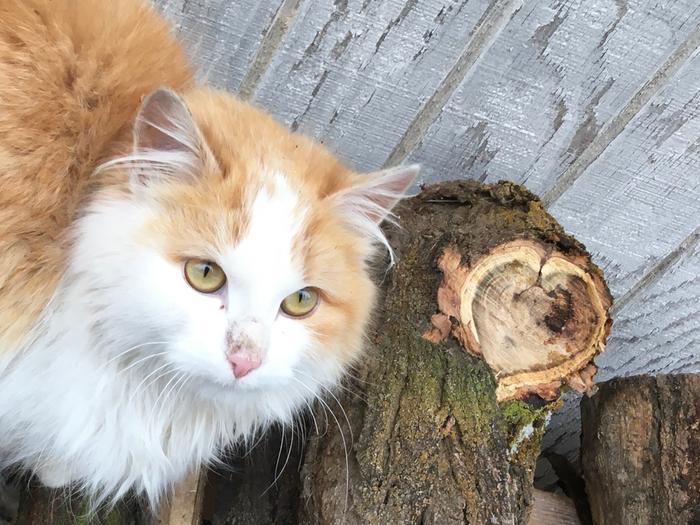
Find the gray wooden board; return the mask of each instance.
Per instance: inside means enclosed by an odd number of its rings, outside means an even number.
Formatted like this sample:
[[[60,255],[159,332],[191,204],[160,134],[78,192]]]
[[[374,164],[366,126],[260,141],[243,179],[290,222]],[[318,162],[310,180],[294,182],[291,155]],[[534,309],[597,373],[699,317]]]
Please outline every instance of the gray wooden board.
[[[200,79],[209,85],[237,92],[283,0],[154,0],[154,2],[176,26],[190,57],[197,66]]]
[[[448,179],[460,176],[489,181],[508,179],[524,183],[536,193],[545,193],[566,170],[606,122],[615,116],[683,41],[696,30],[700,21],[700,3],[695,0],[660,2],[645,0],[580,0],[576,1],[541,1],[525,2],[475,68],[469,72],[409,159],[425,165],[424,180]]]
[[[660,260],[700,225],[700,73],[700,51],[696,53],[672,80],[629,124],[625,129],[567,191],[550,207],[550,211],[570,233],[585,243],[604,272],[613,294],[617,297],[624,293]]]
[[[288,125],[321,140],[358,170],[370,170],[381,166],[421,108],[457,60],[476,27],[486,15],[491,3],[485,0],[343,0],[327,1],[307,0],[300,7],[295,21],[290,27],[282,46],[262,78],[253,100]]]
[[[620,310],[615,316],[612,333],[605,352],[595,360],[600,368],[595,380],[602,381],[618,376],[663,373],[700,373],[700,242],[691,251],[687,252],[654,283]],[[580,437],[580,427],[579,396],[569,395],[565,406],[553,416],[543,441],[543,447],[568,456],[573,461],[577,460]]]

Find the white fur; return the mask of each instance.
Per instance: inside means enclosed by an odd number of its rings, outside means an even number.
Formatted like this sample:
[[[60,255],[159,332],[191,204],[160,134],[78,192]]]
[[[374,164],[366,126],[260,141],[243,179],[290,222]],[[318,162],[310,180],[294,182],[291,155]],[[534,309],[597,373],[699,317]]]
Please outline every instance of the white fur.
[[[321,361],[314,335],[301,322],[279,315],[279,304],[285,296],[304,286],[303,270],[291,255],[291,243],[304,217],[297,197],[281,176],[275,176],[275,192],[252,195],[252,219],[245,237],[216,257],[229,279],[223,292],[210,295],[199,294],[186,283],[181,266],[165,258],[139,234],[145,223],[159,213],[157,202],[137,196],[116,200],[103,197],[92,203],[75,228],[75,245],[63,281],[28,346],[0,363],[0,467],[17,464],[37,472],[50,485],[73,483],[91,493],[98,501],[120,497],[130,490],[144,494],[154,505],[175,481],[196,465],[213,462],[224,447],[238,440],[248,439],[274,421],[286,422],[323,387],[333,385],[342,371],[331,357]],[[262,366],[241,379],[235,379],[225,358],[227,330],[246,334],[264,349]]]

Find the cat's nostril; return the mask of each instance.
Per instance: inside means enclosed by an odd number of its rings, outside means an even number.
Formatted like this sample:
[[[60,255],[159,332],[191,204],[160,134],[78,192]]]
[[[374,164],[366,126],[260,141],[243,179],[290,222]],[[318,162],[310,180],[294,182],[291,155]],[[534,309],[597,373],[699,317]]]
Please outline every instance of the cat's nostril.
[[[236,353],[228,355],[228,359],[231,364],[234,375],[238,379],[243,377],[260,366],[260,359],[247,355]]]

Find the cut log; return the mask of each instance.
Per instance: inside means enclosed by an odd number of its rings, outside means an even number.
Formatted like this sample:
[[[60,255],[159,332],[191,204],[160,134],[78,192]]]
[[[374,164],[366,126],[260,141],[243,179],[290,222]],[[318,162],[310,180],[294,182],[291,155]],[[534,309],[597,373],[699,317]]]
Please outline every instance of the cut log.
[[[640,376],[614,379],[600,385],[597,395],[581,402],[582,426],[582,465],[594,523],[602,525],[651,524],[700,525],[700,375],[661,375],[656,377]]]
[[[402,203],[397,212],[401,229],[390,236],[399,262],[386,278],[385,295],[377,314],[376,329],[361,380],[351,387],[361,390],[362,398],[345,397],[344,403],[355,440],[350,444],[350,432],[331,432],[311,438],[302,472],[303,487],[299,523],[327,524],[442,523],[526,523],[532,500],[532,478],[542,432],[552,404],[563,385],[590,391],[595,368],[593,357],[602,350],[611,324],[607,313],[612,300],[601,274],[581,245],[563,231],[532,193],[510,183],[488,185],[466,181],[435,184]]]

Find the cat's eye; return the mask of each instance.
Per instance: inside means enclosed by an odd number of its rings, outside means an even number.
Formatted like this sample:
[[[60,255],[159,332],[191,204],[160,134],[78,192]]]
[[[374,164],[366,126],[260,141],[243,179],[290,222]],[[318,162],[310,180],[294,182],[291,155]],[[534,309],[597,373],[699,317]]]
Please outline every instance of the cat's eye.
[[[281,306],[282,312],[291,317],[296,318],[302,318],[311,314],[319,303],[319,295],[318,291],[312,288],[303,288],[289,295],[282,301]]]
[[[203,293],[212,293],[217,291],[226,283],[226,276],[223,270],[217,264],[210,261],[193,259],[186,262],[184,269],[185,277],[190,286],[196,290]]]

